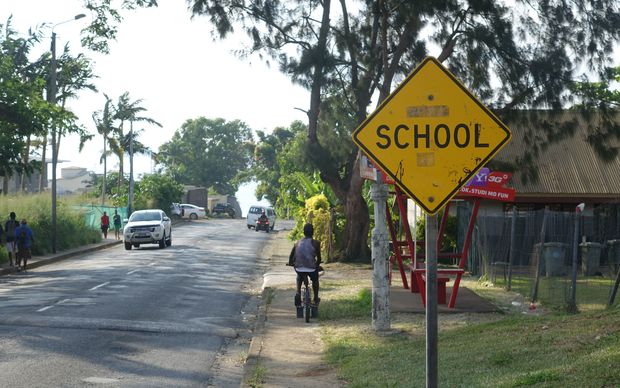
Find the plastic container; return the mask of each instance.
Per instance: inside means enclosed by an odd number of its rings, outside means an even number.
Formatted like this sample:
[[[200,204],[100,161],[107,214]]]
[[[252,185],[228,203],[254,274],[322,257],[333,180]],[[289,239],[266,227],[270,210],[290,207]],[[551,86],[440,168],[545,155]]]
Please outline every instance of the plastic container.
[[[564,243],[556,242],[543,243],[543,249],[542,256],[544,263],[545,273],[547,277],[560,276],[566,275],[566,269],[565,264],[567,255],[568,245]]]
[[[620,239],[616,239],[612,240],[607,240],[607,259],[608,265],[613,271],[613,273],[617,273],[618,269],[620,265]]]
[[[595,242],[586,242],[579,244],[581,249],[582,267],[582,272],[584,276],[591,276],[595,275],[600,272],[600,261],[603,245],[599,243]]]

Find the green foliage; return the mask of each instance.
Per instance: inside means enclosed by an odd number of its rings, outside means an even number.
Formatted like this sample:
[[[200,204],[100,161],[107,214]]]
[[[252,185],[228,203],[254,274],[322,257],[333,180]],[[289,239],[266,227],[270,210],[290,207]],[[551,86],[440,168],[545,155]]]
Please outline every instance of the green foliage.
[[[175,202],[180,202],[184,191],[183,186],[175,181],[170,175],[155,174],[150,175],[144,175],[138,183],[136,190],[136,209],[145,208],[158,208],[168,213],[171,203]]]
[[[368,289],[364,288],[358,291],[357,295],[351,296],[344,296],[337,298],[324,299],[321,303],[321,309],[319,317],[320,321],[327,321],[339,319],[346,319],[368,317],[371,315],[372,303],[372,294]],[[330,288],[331,284],[328,282],[322,282],[321,287]]]
[[[237,191],[240,182],[239,175],[249,168],[254,145],[250,129],[242,122],[238,120],[227,122],[223,119],[208,119],[200,116],[200,118],[187,120],[180,129],[176,131],[171,140],[160,147],[157,160],[164,166],[165,170],[181,183],[213,188],[220,193],[233,193]]]
[[[441,249],[442,252],[452,252],[457,249],[458,227],[457,216],[448,216],[446,225],[443,236],[443,241]],[[416,237],[418,241],[425,241],[425,223],[426,219],[425,216],[417,217],[416,224]],[[438,227],[441,220],[441,212],[438,216]]]
[[[33,230],[34,238],[32,249],[33,255],[43,255],[51,252],[51,197],[47,194],[26,196],[6,196],[0,197],[0,221],[4,224],[9,218],[9,212],[14,211],[17,215],[17,220],[26,219],[29,227]],[[58,249],[64,250],[101,241],[100,231],[86,226],[83,215],[71,208],[62,198],[57,201],[57,244]]]
[[[129,180],[125,176],[120,187],[116,184],[119,180],[119,172],[109,172],[106,177],[107,182],[106,185],[106,202],[118,207],[122,207],[127,206],[128,196]],[[94,198],[101,198],[101,194],[103,187],[103,178],[95,175],[96,176],[92,176],[93,180],[93,190],[88,195]]]
[[[10,177],[17,173],[31,173],[35,167],[28,159],[28,138],[44,133],[44,126],[48,123],[61,124],[57,118],[62,110],[53,107],[42,98],[45,87],[45,80],[42,73],[44,68],[41,63],[31,63],[29,59],[30,51],[39,38],[38,31],[25,38],[18,37],[17,32],[12,29],[10,17],[5,26],[0,25],[0,72],[0,176]]]
[[[574,97],[580,101],[573,107],[587,118],[584,124],[588,126],[590,133],[586,139],[594,148],[602,159],[608,162],[614,160],[618,156],[620,149],[612,139],[620,140],[620,124],[617,120],[618,110],[620,107],[620,91],[615,87],[620,81],[620,66],[613,68],[607,68],[603,73],[600,81],[596,82],[576,82],[573,86]]]
[[[321,242],[322,256],[326,262],[326,255],[330,238],[329,234],[330,212],[330,206],[326,196],[322,194],[318,194],[306,200],[304,208],[299,210],[296,219],[296,224],[290,234],[291,238],[298,239],[303,237],[303,226],[307,223],[311,223],[314,228],[314,234],[313,238]]]
[[[286,211],[294,213],[303,206],[305,198],[299,198],[298,187],[298,181],[299,175],[311,175],[312,171],[304,157],[303,150],[306,127],[302,122],[295,121],[287,128],[279,127],[274,129],[271,134],[266,134],[261,131],[257,132],[258,138],[251,167],[246,173],[258,182],[255,195],[259,200],[264,198],[274,205],[279,216],[284,216]]]

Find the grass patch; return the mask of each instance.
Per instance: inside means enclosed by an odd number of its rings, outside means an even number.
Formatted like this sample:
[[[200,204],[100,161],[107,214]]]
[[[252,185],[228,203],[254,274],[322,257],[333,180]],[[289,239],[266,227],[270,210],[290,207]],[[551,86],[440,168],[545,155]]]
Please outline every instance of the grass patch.
[[[265,384],[266,369],[263,365],[258,365],[254,367],[246,381],[247,385],[253,388],[258,388],[263,387],[264,382]]]
[[[34,238],[32,248],[33,255],[43,255],[51,252],[51,196],[47,193],[32,195],[14,195],[0,196],[0,221],[3,225],[9,218],[9,212],[15,212],[18,220],[27,219],[29,227],[33,230]],[[61,197],[57,203],[57,247],[60,251],[101,241],[101,231],[86,226],[84,216],[70,207],[67,203],[76,200],[70,197]],[[7,256],[3,247],[0,259]]]
[[[588,311],[605,309],[608,301],[610,291],[613,285],[614,278],[610,277],[596,276],[583,277],[580,273],[577,280],[576,295],[578,308],[582,311]],[[564,310],[568,303],[571,284],[570,276],[562,277],[546,277],[542,276],[539,283],[538,298],[542,304],[553,309]],[[522,295],[527,296],[531,295],[534,279],[526,276],[514,276],[511,285],[512,290]],[[496,282],[496,287],[502,287],[507,284],[502,280],[500,280]]]
[[[491,314],[440,314],[439,319],[439,385],[454,387],[514,387],[533,386],[556,387],[579,386],[620,386],[620,308],[598,311],[588,311],[577,314],[552,313],[545,315],[527,315],[519,313]],[[360,280],[350,279],[326,282],[321,308],[322,338],[326,348],[325,355],[327,362],[336,368],[349,387],[425,387],[425,340],[424,318],[423,314],[392,314],[392,327],[399,330],[399,334],[390,336],[378,335],[371,328],[371,302],[370,281],[368,276]],[[488,297],[503,295],[505,304],[523,297],[494,287],[477,285]]]
[[[272,303],[275,293],[275,291],[270,287],[266,287],[263,292],[263,296],[262,296],[264,300],[266,305],[270,305]]]
[[[324,321],[347,318],[370,317],[372,305],[372,292],[365,288],[362,289],[357,291],[357,294],[328,299],[321,302],[319,319]]]

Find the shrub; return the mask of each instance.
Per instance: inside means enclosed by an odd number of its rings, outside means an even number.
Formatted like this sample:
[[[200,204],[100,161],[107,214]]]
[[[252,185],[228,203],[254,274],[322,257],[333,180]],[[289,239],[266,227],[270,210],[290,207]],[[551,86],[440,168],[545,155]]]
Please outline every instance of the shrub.
[[[306,200],[304,208],[300,209],[296,219],[296,223],[295,227],[291,232],[291,238],[298,239],[303,237],[303,227],[305,223],[311,223],[314,228],[314,239],[315,239],[321,242],[321,252],[325,259],[329,242],[329,227],[330,219],[329,202],[325,195],[321,194],[312,197]]]
[[[3,226],[8,219],[11,211],[15,212],[18,220],[26,219],[30,228],[33,230],[34,238],[32,249],[33,255],[43,255],[52,251],[51,214],[51,199],[48,193],[33,195],[15,195],[0,197],[0,220]],[[78,211],[67,205],[72,199],[65,197],[57,200],[57,250],[63,250],[101,241],[101,233],[96,229],[86,226],[84,218]]]

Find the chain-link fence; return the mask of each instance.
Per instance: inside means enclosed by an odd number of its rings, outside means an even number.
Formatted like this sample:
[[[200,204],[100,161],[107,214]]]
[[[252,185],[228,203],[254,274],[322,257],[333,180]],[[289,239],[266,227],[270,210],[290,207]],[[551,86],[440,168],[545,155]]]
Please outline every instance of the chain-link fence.
[[[112,216],[116,210],[121,217],[121,221],[128,218],[127,207],[118,207],[95,205],[80,205],[74,207],[84,215],[85,224],[96,229],[100,228],[101,221],[101,217],[105,211],[110,218],[110,222],[112,222]]]
[[[573,299],[571,291],[575,281],[576,307],[582,310],[604,308],[609,304],[620,266],[620,204],[607,204],[598,206],[586,215],[582,213],[548,210],[508,211],[498,216],[478,215],[469,255],[468,270],[476,275],[483,276],[499,286],[505,287],[546,305],[558,307],[570,306]],[[459,236],[463,236],[468,218],[469,206],[463,205],[458,208]],[[573,276],[573,260],[577,262],[575,280]]]

